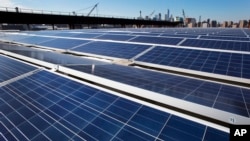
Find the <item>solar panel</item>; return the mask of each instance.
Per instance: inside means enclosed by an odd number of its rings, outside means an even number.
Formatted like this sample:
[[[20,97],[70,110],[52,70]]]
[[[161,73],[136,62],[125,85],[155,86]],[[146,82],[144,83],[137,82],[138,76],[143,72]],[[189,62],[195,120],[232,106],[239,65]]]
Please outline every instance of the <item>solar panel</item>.
[[[37,68],[26,64],[19,61],[14,60],[9,58],[2,55],[0,55],[0,83],[1,83],[8,80],[16,77],[29,72],[36,70]]]
[[[168,139],[179,140],[183,139],[188,140],[203,140],[212,139],[217,136],[222,140],[229,140],[229,134],[218,130],[186,119],[131,101],[91,87],[45,71],[42,71],[25,78],[0,88],[1,104],[1,121],[0,127],[1,135],[8,140],[57,140],[59,136],[61,140],[164,140]]]
[[[136,36],[126,35],[118,35],[106,34],[98,37],[96,38],[98,39],[113,40],[122,41],[126,41]]]
[[[190,38],[196,38],[199,36],[197,35],[187,35],[183,34],[185,35],[179,34],[162,34],[159,36],[173,37],[177,37]]]
[[[246,68],[244,68],[249,66],[250,62],[248,59],[250,55],[246,54],[227,53],[223,52],[206,51],[190,49],[173,48],[167,47],[156,47],[153,49],[136,59],[136,61],[146,62],[154,64],[158,64],[166,66],[169,66],[193,70],[206,72],[231,76],[250,79],[250,73],[246,71],[250,69]]]
[[[186,40],[180,45],[183,46],[200,47],[205,48],[209,48],[218,49],[229,50],[244,51],[248,51],[249,53],[250,49],[250,42],[245,42],[229,41],[224,41],[208,40],[192,39],[188,39]]]
[[[244,97],[248,97],[247,94],[249,94],[250,90],[242,88],[231,86],[210,82],[168,74],[146,70],[141,69],[132,67],[128,67],[116,65],[96,65],[93,70],[93,66],[85,66],[80,65],[76,66],[67,66],[70,68],[104,78],[112,80],[130,85],[158,93],[169,96],[199,104],[217,109],[244,116],[249,117],[250,108],[247,108],[245,105],[250,102],[249,100],[244,101]]]
[[[100,55],[112,57],[129,59],[133,57],[142,52],[150,47],[150,46],[145,45],[133,44],[119,43],[111,42],[107,42],[95,41],[97,42],[92,42],[88,44],[81,46],[70,50],[79,52],[95,54]]]
[[[17,40],[16,41],[20,43],[32,44],[36,44],[47,41],[55,39],[55,38],[44,37],[34,36],[28,36],[28,37],[23,39]]]
[[[99,64],[107,64],[106,62],[96,61],[98,60],[93,60],[85,58],[82,58],[70,55],[63,54],[47,51],[43,51],[36,49],[19,46],[6,44],[1,44],[0,42],[0,49],[11,52],[28,57],[51,63],[55,64],[66,65],[71,65],[75,64],[79,65],[80,64],[84,65]]]
[[[158,37],[151,37],[143,36],[139,36],[135,38],[129,41],[132,42],[138,42],[147,43],[162,44],[173,45],[177,45],[181,40],[182,42],[183,38],[174,38]]]
[[[68,49],[84,44],[90,42],[89,40],[81,40],[71,39],[59,38],[57,39],[45,42],[40,43],[37,45],[51,48],[58,49]]]
[[[103,34],[98,34],[94,33],[96,34],[92,33],[82,33],[80,34],[73,35],[73,37],[80,38],[94,38],[99,36]]]
[[[22,39],[29,37],[30,36],[19,34],[11,34],[3,33],[1,36],[0,40],[13,41],[19,40]]]
[[[242,37],[231,37],[225,36],[227,37],[221,36],[213,36],[209,35],[211,36],[200,36],[200,38],[204,39],[208,39],[223,40],[228,40],[243,41],[250,41],[250,38]]]

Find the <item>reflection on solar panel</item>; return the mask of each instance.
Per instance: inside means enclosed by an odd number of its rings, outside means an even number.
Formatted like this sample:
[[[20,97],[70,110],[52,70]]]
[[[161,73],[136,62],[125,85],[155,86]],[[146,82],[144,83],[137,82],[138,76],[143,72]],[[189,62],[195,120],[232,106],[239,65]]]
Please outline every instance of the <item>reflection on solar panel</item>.
[[[53,48],[60,49],[68,49],[78,46],[82,44],[88,43],[90,41],[86,40],[79,40],[71,39],[59,38],[57,39],[45,42],[40,43],[37,45],[41,46]]]
[[[74,51],[86,53],[90,53],[99,55],[108,56],[112,57],[129,59],[144,51],[145,50],[151,46],[144,45],[132,44],[121,43],[107,42],[103,42],[97,41],[99,42],[94,42],[72,49],[72,51]]]
[[[231,40],[246,41],[250,41],[250,38],[242,37],[235,37],[221,36],[202,36],[199,38],[210,39],[214,39],[219,40],[217,39],[222,40]]]
[[[0,49],[15,53],[32,58],[47,62],[55,64],[67,65],[78,64],[76,65],[83,64],[81,65],[102,64],[108,64],[105,62],[103,62],[89,59],[76,57],[74,56],[63,54],[55,53],[53,52],[43,51],[35,49],[18,46],[14,45],[2,44],[0,42]]]
[[[185,49],[165,47],[157,47],[136,59],[136,61],[148,62],[149,63],[157,64],[182,68],[213,73],[231,76],[246,78],[250,79],[250,74],[248,66],[249,66],[250,62],[249,57],[250,59],[250,55],[246,54],[227,53],[221,52],[206,51],[190,49]]]
[[[136,36],[126,35],[103,35],[101,36],[100,36],[96,39],[106,39],[111,40],[124,41],[128,40]]]
[[[0,83],[1,83],[8,80],[16,77],[21,75],[32,71],[36,69],[38,69],[34,67],[20,62],[15,60],[13,60],[9,58],[5,57],[1,55],[0,56]]]
[[[151,37],[143,36],[139,36],[135,38],[129,41],[132,42],[137,42],[148,43],[163,44],[172,45],[176,45],[181,41],[184,39],[180,38],[173,38],[157,37]]]
[[[80,38],[94,38],[99,36],[102,34],[95,34],[81,33],[83,34],[79,34],[73,35],[73,37]]]
[[[244,101],[244,97],[247,97],[247,94],[250,94],[250,90],[209,82],[183,77],[167,74],[140,69],[131,67],[127,67],[116,65],[96,65],[93,71],[92,66],[83,66],[79,65],[77,66],[67,66],[70,68],[91,74],[112,80],[130,85],[148,90],[159,93],[169,96],[199,104],[217,109],[244,116],[249,117],[250,108],[247,108],[245,102],[250,103],[250,101]]]
[[[192,39],[188,39],[186,40],[180,45],[183,46],[199,47],[206,48],[211,48],[218,49],[229,50],[244,51],[248,51],[249,53],[250,49],[250,42],[245,42],[229,41],[224,41],[208,40]]]
[[[196,38],[199,36],[197,35],[186,35],[182,34],[184,35],[180,34],[162,34],[159,36],[173,37],[178,37],[191,38]]]
[[[4,34],[0,36],[1,37],[0,40],[14,41],[26,38],[29,37],[27,35],[15,34]]]
[[[28,37],[23,39],[17,40],[16,41],[21,43],[32,44],[36,44],[47,41],[55,39],[53,38],[45,37],[33,36],[28,36]]]
[[[249,87],[250,73],[249,30],[245,29],[230,29],[216,28],[202,29],[196,28],[192,29],[184,28],[150,28],[132,29],[126,28],[124,29],[97,29],[17,32],[12,33],[0,32],[0,40],[8,42],[0,44],[0,140],[59,140],[84,140],[188,140],[229,140],[229,132],[228,125],[233,124],[245,124],[250,122],[250,91]],[[39,65],[39,69],[28,65],[30,63]],[[32,44],[32,46],[26,46],[20,43]],[[9,42],[17,43],[17,45],[9,44]],[[123,65],[116,65],[112,63],[119,63]],[[60,50],[58,52],[50,49]],[[16,58],[12,61],[11,57]],[[132,66],[124,66],[128,64]]]
[[[57,140],[60,136],[60,140],[136,140],[166,140],[170,139],[175,140],[205,140],[212,139],[216,136],[222,140],[230,139],[227,133],[220,131],[186,119],[145,106],[88,86],[73,81],[45,71],[40,72],[0,88],[1,102],[1,121],[0,128],[1,134],[8,140]]]

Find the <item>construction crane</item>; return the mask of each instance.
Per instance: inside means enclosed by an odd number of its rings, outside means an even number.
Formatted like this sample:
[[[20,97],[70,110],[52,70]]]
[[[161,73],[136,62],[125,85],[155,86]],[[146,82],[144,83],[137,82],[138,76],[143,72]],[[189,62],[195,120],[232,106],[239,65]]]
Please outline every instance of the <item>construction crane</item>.
[[[91,16],[90,15],[93,11],[96,7],[97,9],[97,7],[99,3],[95,4],[94,6],[87,15],[87,16]]]
[[[199,16],[199,22],[198,26],[201,27],[201,16]]]
[[[155,12],[155,10],[149,15],[149,20]]]
[[[186,25],[186,18],[185,13],[183,8],[182,10],[183,16],[183,21],[185,27]]]

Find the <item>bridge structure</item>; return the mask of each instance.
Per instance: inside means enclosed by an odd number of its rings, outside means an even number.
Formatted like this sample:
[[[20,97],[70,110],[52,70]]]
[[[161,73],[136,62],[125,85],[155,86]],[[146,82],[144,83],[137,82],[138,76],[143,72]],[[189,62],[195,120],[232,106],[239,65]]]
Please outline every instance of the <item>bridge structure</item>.
[[[55,24],[66,24],[68,25],[70,29],[75,29],[77,25],[84,25],[82,24],[89,25],[102,25],[106,24],[111,25],[120,25],[120,27],[124,27],[134,25],[137,27],[147,26],[162,27],[175,27],[181,24],[180,22],[160,21],[131,18],[106,16],[90,16],[81,14],[77,14],[73,12],[72,13],[48,11],[35,11],[31,10],[27,11],[16,8],[9,10],[11,9],[5,8],[7,9],[0,8],[0,23],[15,24],[25,24],[29,26],[31,24],[51,24],[54,30],[54,28]]]

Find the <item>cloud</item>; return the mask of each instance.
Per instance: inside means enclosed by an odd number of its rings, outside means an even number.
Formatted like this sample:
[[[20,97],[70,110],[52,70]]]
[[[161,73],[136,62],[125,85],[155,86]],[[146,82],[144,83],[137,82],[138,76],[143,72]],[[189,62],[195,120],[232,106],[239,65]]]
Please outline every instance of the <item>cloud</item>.
[[[27,8],[19,3],[16,3],[15,0],[0,0],[0,7],[6,7],[15,8],[13,7]]]
[[[15,7],[17,4],[11,0],[0,0],[1,6],[2,7]]]

